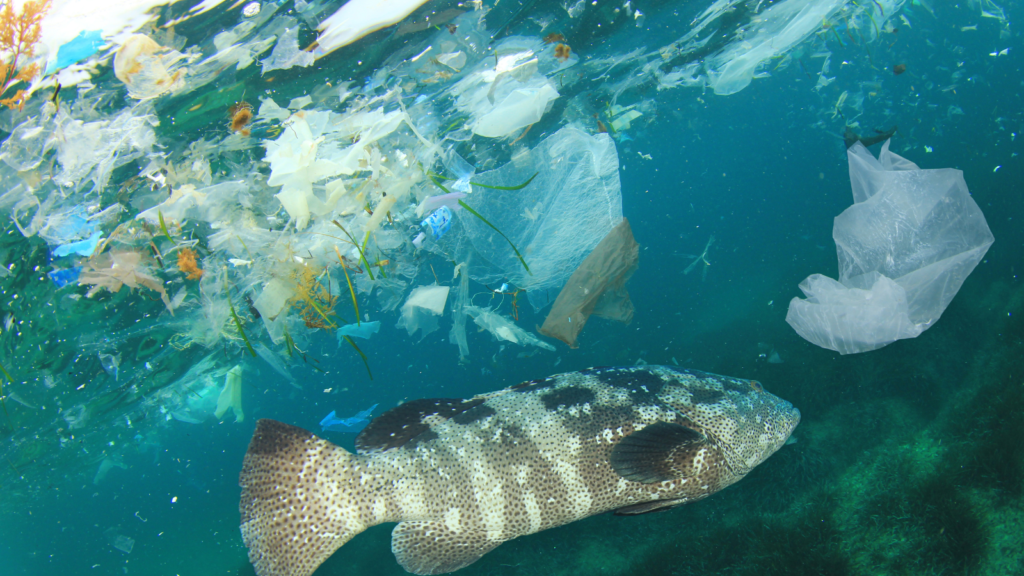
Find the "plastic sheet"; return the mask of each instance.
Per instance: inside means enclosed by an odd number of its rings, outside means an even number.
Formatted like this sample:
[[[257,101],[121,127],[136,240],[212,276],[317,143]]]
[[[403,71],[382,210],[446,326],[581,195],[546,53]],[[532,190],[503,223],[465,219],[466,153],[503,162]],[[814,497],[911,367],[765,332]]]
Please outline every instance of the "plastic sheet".
[[[418,287],[412,291],[402,307],[402,314],[397,326],[401,328],[405,328],[410,336],[419,330],[421,339],[438,328],[438,317],[443,313],[450,287],[444,286],[431,285]]]
[[[745,33],[743,40],[730,43],[726,48],[707,59],[706,67],[710,85],[718,95],[734,94],[749,85],[757,69],[764,63],[785,53],[821,28],[823,23],[837,10],[846,4],[846,0],[785,0],[768,6],[760,15],[752,29]]]
[[[476,175],[472,181],[493,186],[518,186],[536,173],[534,180],[521,190],[507,191],[475,187],[472,195],[464,201],[506,235],[523,255],[531,271],[526,271],[505,239],[478,218],[464,210],[456,212],[451,231],[429,248],[459,262],[467,262],[466,270],[472,279],[483,284],[498,284],[505,281],[527,290],[531,304],[538,310],[552,301],[572,272],[622,218],[618,157],[613,140],[606,134],[591,135],[574,126],[567,126],[545,139],[532,150],[517,156],[503,167]]]
[[[299,47],[298,40],[299,29],[297,25],[287,29],[278,37],[277,44],[269,57],[262,62],[261,74],[265,74],[270,71],[278,69],[286,69],[298,66],[307,67],[313,64],[315,57],[314,53],[302,51]]]
[[[539,56],[544,46],[538,38],[511,37],[503,40],[494,49],[494,59],[482,59],[476,69],[453,87],[453,92],[458,96],[456,104],[460,110],[472,116],[471,131],[477,135],[492,138],[507,136],[539,121],[559,95],[554,83],[541,73]]]
[[[532,345],[551,351],[556,350],[553,346],[543,341],[516,325],[509,319],[489,309],[475,306],[467,306],[462,310],[481,328],[492,334],[496,339],[513,343],[523,346]]]
[[[982,213],[970,195],[960,170],[951,169],[922,170],[911,162],[889,151],[889,142],[885,143],[877,161],[860,142],[847,150],[855,204],[836,217],[833,233],[837,246],[840,273],[838,282],[815,273],[799,285],[808,299],[792,299],[786,321],[804,338],[819,346],[847,354],[874,350],[899,339],[915,337],[935,323],[994,240]]]
[[[241,402],[242,380],[241,382],[242,370],[241,365],[237,365],[225,374],[225,383],[222,391],[218,397],[217,405],[213,416],[221,420],[228,410],[232,411],[235,417],[235,422],[241,422],[245,419]]]
[[[380,321],[374,321],[372,322],[363,322],[360,324],[350,324],[339,327],[336,333],[338,338],[339,346],[343,341],[343,336],[347,336],[356,337],[364,339],[368,339],[380,330]]]
[[[183,55],[176,51],[162,46],[144,34],[134,34],[126,39],[115,55],[114,64],[115,75],[128,87],[129,96],[142,100],[154,98],[171,91],[180,89],[185,86],[184,78],[186,70],[179,68]]]
[[[628,324],[632,320],[634,308],[624,285],[638,267],[639,245],[635,242],[628,220],[624,219],[608,234],[574,272],[556,299],[540,330],[541,334],[561,340],[572,348],[577,348],[576,339],[590,316],[594,315]]]

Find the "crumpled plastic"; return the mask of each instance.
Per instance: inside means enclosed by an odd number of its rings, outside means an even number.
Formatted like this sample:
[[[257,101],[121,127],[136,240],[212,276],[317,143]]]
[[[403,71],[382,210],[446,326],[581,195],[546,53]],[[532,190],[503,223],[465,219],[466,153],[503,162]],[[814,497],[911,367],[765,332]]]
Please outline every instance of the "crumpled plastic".
[[[431,285],[418,287],[412,291],[402,307],[402,315],[397,325],[401,328],[405,328],[410,336],[419,330],[421,339],[438,328],[438,318],[443,313],[450,287],[444,286]]]
[[[971,197],[961,171],[953,169],[920,170],[915,164],[889,151],[889,141],[885,143],[877,161],[860,142],[848,149],[851,182],[855,203],[835,219],[833,234],[837,247],[840,273],[838,282],[815,273],[799,285],[807,299],[792,299],[786,320],[803,338],[819,346],[847,354],[876,350],[899,339],[914,338],[935,323],[994,240],[980,208]]]
[[[635,310],[624,285],[638,267],[639,247],[634,238],[628,220],[624,219],[608,234],[574,272],[556,299],[539,332],[544,335],[561,340],[572,348],[577,348],[576,339],[590,316],[594,315],[630,324]]]
[[[553,82],[541,72],[539,58],[544,46],[538,38],[511,37],[504,40],[495,47],[495,59],[482,59],[476,69],[453,87],[453,93],[458,96],[455,106],[472,116],[471,131],[480,136],[494,138],[506,136],[537,122],[560,95]]]

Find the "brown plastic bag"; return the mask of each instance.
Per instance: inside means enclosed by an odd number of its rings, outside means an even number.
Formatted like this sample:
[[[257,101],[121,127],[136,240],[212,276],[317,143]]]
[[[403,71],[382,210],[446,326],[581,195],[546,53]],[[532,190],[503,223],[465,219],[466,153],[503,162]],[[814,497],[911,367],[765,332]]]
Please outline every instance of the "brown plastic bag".
[[[594,249],[574,272],[557,297],[548,316],[539,330],[541,334],[561,340],[572,348],[577,348],[576,339],[591,314],[629,324],[632,320],[634,308],[624,285],[638,267],[639,246],[634,239],[627,219],[623,219]]]

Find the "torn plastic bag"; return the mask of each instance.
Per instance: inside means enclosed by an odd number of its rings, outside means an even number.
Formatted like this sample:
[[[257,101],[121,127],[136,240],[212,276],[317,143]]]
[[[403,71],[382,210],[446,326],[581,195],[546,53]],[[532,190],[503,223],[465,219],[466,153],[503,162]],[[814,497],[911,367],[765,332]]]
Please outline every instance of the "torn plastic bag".
[[[840,273],[838,282],[815,274],[799,285],[808,299],[792,299],[786,321],[804,338],[819,346],[847,354],[874,350],[899,339],[915,337],[935,323],[994,240],[981,211],[970,195],[961,171],[953,169],[920,170],[915,164],[889,151],[888,140],[876,160],[860,142],[847,150],[855,204],[835,219],[833,235],[837,245]]]
[[[541,334],[561,340],[571,348],[577,348],[576,340],[590,315],[594,315],[628,324],[632,320],[634,309],[625,285],[638,266],[639,245],[635,242],[628,220],[624,219],[606,236],[574,272],[556,299],[543,325],[539,330]]]

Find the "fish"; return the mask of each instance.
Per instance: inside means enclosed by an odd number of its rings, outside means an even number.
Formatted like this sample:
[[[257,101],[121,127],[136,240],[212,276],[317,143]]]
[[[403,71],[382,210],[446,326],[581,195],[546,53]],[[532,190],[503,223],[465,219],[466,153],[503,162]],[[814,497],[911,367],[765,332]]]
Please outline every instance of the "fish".
[[[764,390],[760,382],[668,366],[647,365],[640,367],[601,367],[551,376],[466,399],[425,399],[406,402],[374,419],[356,438],[354,454],[298,427],[268,419],[258,421],[240,472],[241,533],[258,576],[308,576],[342,545],[370,526],[393,521],[392,550],[403,569],[421,575],[448,573],[470,565],[505,541],[609,511],[628,516],[667,509],[707,497],[738,481],[785,444],[800,420],[800,412],[790,403]]]
[[[358,432],[365,428],[370,421],[370,415],[379,404],[375,404],[367,409],[359,412],[352,416],[347,418],[338,418],[334,410],[320,422],[321,427],[323,431],[344,432]]]
[[[858,142],[862,143],[865,147],[890,139],[896,133],[898,128],[895,126],[889,130],[883,131],[876,130],[877,135],[861,137],[853,131],[851,127],[847,126],[843,136],[846,148],[849,148]]]

